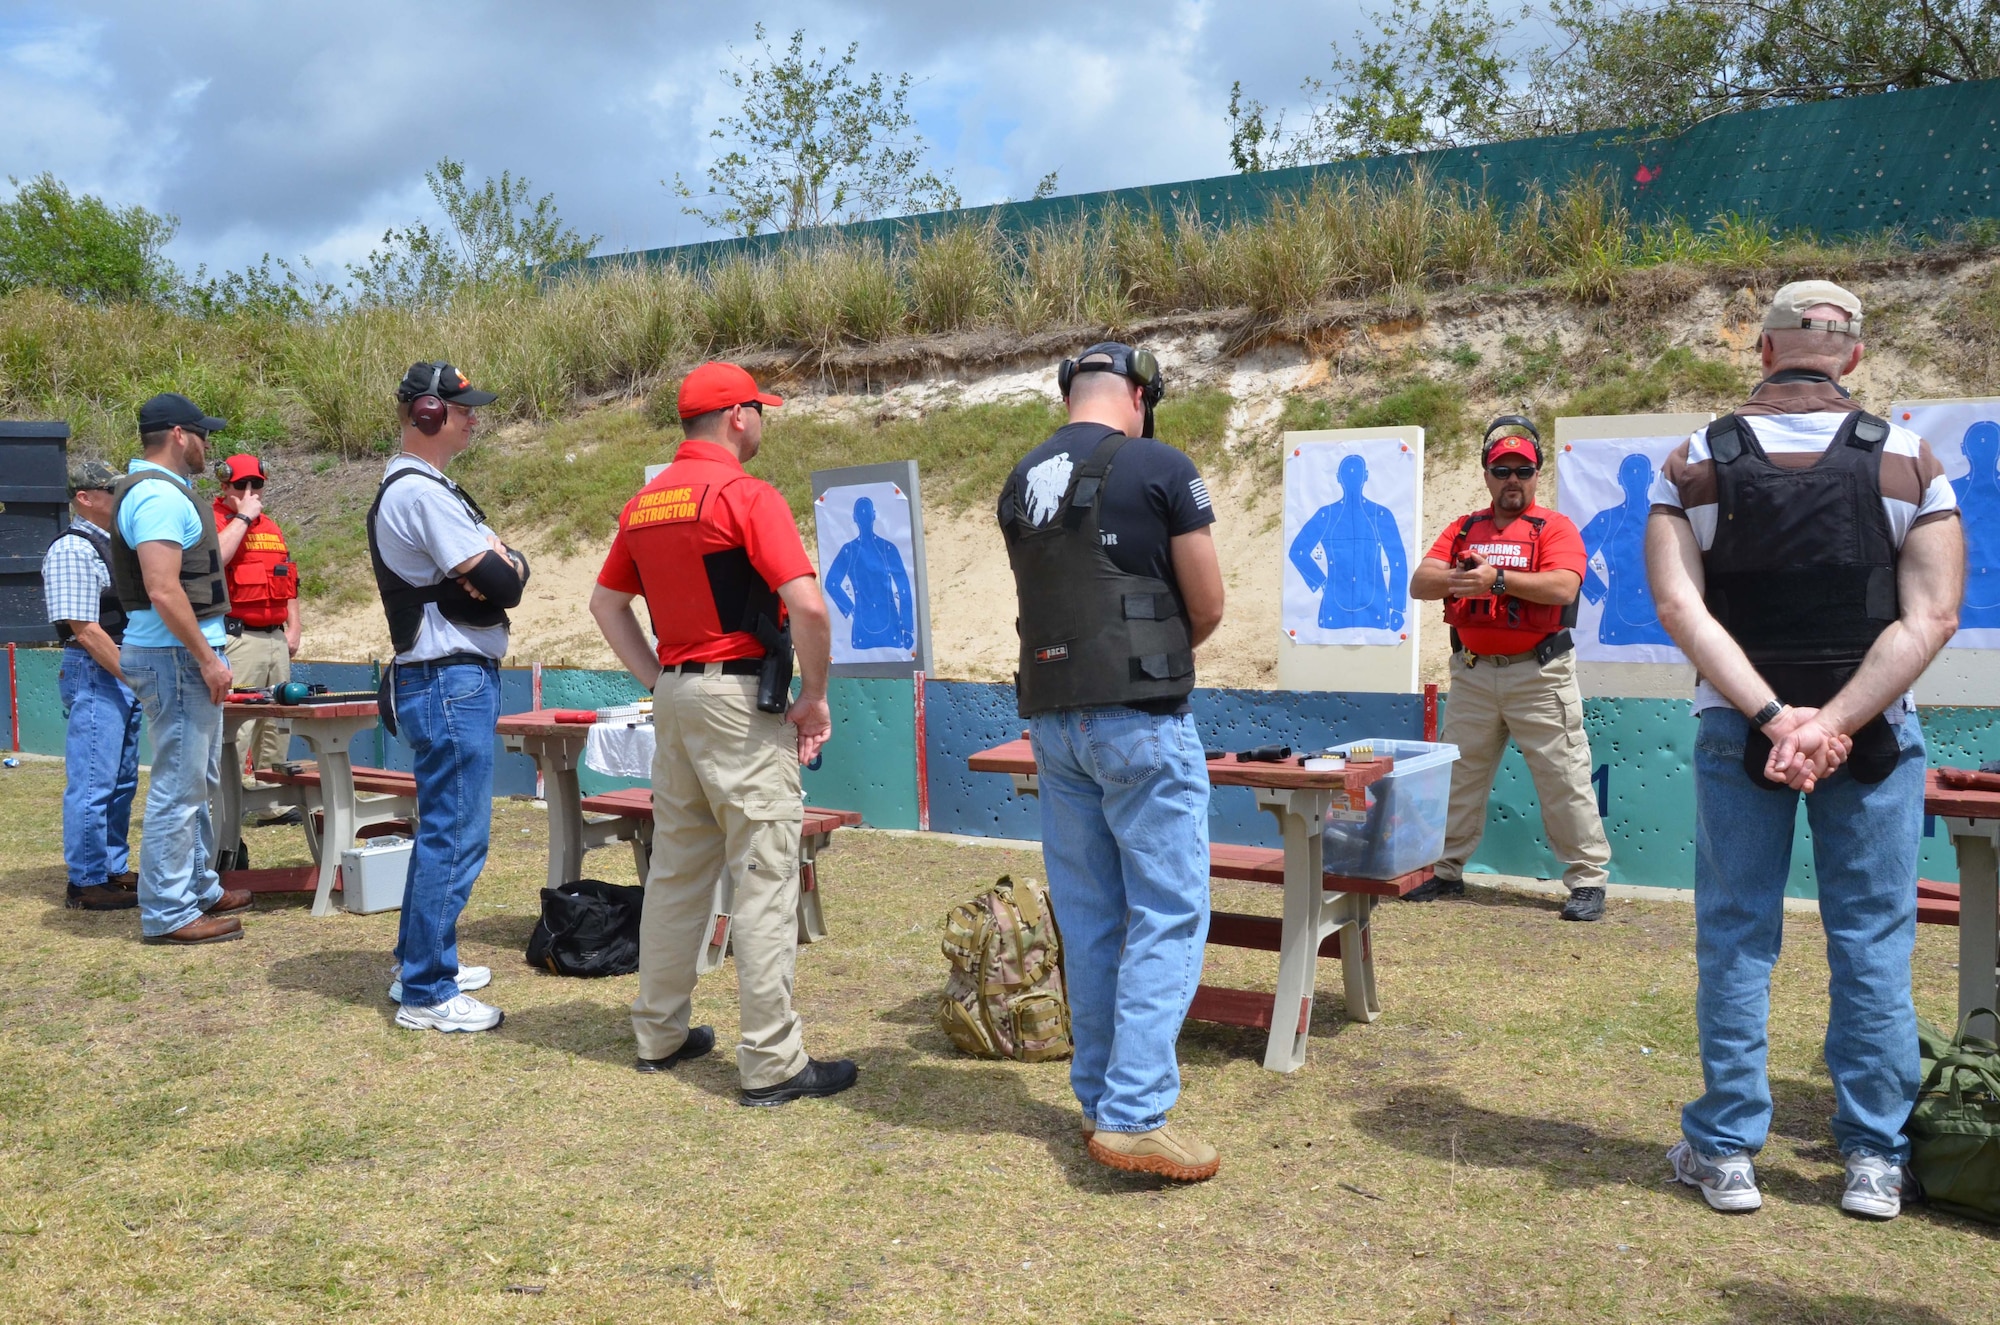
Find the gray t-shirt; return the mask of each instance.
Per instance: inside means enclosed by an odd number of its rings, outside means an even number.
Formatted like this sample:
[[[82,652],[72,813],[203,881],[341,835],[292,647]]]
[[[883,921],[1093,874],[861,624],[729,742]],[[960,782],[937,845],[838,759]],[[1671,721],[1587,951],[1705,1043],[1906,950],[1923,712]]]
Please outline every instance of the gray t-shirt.
[[[476,519],[457,488],[422,479],[408,479],[396,483],[383,494],[377,515],[376,532],[379,553],[390,571],[415,586],[431,586],[444,580],[451,569],[490,549],[486,539],[494,531]],[[464,652],[480,654],[498,661],[507,655],[508,627],[472,627],[446,620],[434,603],[425,604],[423,620],[413,648],[395,656],[398,663],[416,663]],[[410,467],[443,479],[442,472],[415,456],[399,453],[385,467],[385,477]]]

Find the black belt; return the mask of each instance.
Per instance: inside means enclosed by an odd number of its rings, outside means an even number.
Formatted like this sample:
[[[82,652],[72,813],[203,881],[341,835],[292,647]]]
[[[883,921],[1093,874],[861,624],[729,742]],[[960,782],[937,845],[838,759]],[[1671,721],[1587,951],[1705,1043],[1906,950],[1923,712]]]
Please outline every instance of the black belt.
[[[1568,629],[1562,629],[1546,637],[1534,649],[1511,655],[1478,654],[1464,648],[1454,635],[1453,653],[1464,658],[1467,667],[1474,667],[1483,662],[1502,667],[1531,661],[1544,665],[1571,652],[1574,646],[1573,635]]]
[[[459,652],[420,662],[398,662],[393,665],[400,670],[433,670],[451,666],[476,665],[492,670],[498,670],[499,662],[487,656],[469,652]]]
[[[725,675],[756,676],[762,672],[763,658],[738,658],[719,662],[720,672]],[[711,664],[707,662],[687,661],[672,669],[683,675],[703,674]]]
[[[239,637],[246,632],[267,633],[284,631],[283,623],[266,626],[250,625],[235,618],[225,618],[225,631],[228,636]]]

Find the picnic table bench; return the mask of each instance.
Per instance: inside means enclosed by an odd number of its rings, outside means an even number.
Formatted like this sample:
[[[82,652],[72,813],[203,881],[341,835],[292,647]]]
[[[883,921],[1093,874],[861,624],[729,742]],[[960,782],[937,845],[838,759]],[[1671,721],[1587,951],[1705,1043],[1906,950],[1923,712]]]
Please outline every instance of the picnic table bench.
[[[414,785],[408,798],[398,797],[396,807],[357,799],[356,774],[366,771],[353,768],[349,752],[354,737],[377,726],[378,706],[372,698],[321,703],[281,704],[231,702],[224,704],[220,786],[210,812],[216,841],[215,868],[228,874],[226,885],[261,892],[313,892],[313,916],[330,914],[341,852],[364,834],[361,830],[406,817],[414,803]],[[308,840],[316,865],[309,869],[224,870],[239,859],[243,813],[280,810],[295,806],[305,812]],[[314,755],[310,778],[259,775],[259,786],[247,789],[241,784],[243,761],[235,740],[239,725],[254,719],[266,719],[303,740]]]
[[[1304,1064],[1319,957],[1337,958],[1341,962],[1346,1013],[1350,1020],[1368,1023],[1380,1016],[1372,949],[1371,914],[1381,898],[1405,896],[1432,876],[1429,866],[1386,881],[1337,875],[1323,871],[1323,827],[1336,799],[1348,807],[1365,798],[1365,789],[1393,768],[1390,758],[1351,764],[1342,771],[1309,771],[1294,763],[1245,762],[1229,756],[1208,763],[1211,784],[1251,788],[1259,806],[1277,817],[1285,843],[1281,849],[1212,843],[1209,862],[1212,876],[1279,885],[1285,890],[1282,917],[1211,911],[1210,943],[1280,953],[1276,993],[1202,985],[1196,990],[1189,1018],[1268,1031],[1264,1067],[1285,1074]],[[1021,794],[1039,793],[1031,743],[1025,737],[973,754],[967,764],[975,772],[1007,773]]]
[[[1959,931],[1959,1016],[1962,1021],[1972,1011],[2000,1006],[2000,869],[2000,792],[1945,787],[1934,769],[1926,773],[1925,812],[1942,818],[1954,845],[1961,879],[1957,886],[1920,880],[1918,886],[1918,922],[1958,925]],[[1994,1035],[1997,1027],[1990,1025],[1978,1034]]]

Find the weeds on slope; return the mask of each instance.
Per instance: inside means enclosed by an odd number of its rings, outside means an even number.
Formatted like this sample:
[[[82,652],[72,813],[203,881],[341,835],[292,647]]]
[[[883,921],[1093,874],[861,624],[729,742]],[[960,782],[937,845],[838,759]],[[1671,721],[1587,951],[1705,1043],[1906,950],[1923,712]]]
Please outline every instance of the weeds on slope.
[[[738,257],[698,272],[676,265],[606,265],[539,285],[504,283],[463,290],[442,308],[360,306],[294,318],[255,312],[199,317],[144,304],[85,306],[33,289],[0,297],[0,411],[69,420],[86,449],[116,455],[128,447],[136,404],[159,389],[182,389],[231,420],[230,441],[297,444],[351,457],[388,448],[395,436],[390,387],[411,361],[442,356],[501,398],[488,412],[498,419],[551,420],[590,398],[637,390],[703,356],[777,349],[824,357],[846,346],[977,330],[1025,335],[1063,329],[1128,331],[1141,320],[1169,313],[1242,311],[1248,335],[1297,334],[1327,300],[1374,298],[1420,304],[1427,290],[1538,281],[1580,301],[1616,298],[1633,271],[1662,264],[1755,268],[1796,261],[1838,268],[1911,247],[1895,233],[1829,246],[1807,235],[1779,235],[1760,219],[1729,214],[1702,228],[1680,219],[1634,228],[1613,181],[1599,175],[1531,191],[1510,207],[1417,169],[1372,181],[1320,182],[1251,220],[1111,210],[1010,235],[987,222],[905,233],[892,244],[837,237],[793,246],[765,259]],[[1990,227],[1960,238],[1975,247],[2000,240]]]

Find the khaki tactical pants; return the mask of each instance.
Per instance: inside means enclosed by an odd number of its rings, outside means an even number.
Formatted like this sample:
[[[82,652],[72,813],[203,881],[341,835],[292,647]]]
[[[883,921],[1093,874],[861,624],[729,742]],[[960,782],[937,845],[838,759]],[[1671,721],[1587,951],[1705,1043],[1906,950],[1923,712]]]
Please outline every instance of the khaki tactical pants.
[[[795,728],[755,707],[757,677],[724,675],[713,665],[701,675],[664,671],[655,688],[656,753],[652,773],[654,837],[641,932],[639,992],[631,1008],[638,1053],[644,1058],[662,1058],[682,1046],[689,1028],[697,959],[705,944],[715,882],[726,868],[735,884],[731,938],[740,991],[739,1075],[746,1090],[774,1086],[796,1075],[807,1063],[799,1019],[792,1005],[803,800]]]
[[[224,652],[233,673],[232,687],[246,689],[268,688],[289,681],[291,676],[290,657],[281,628],[269,631],[246,629],[244,634],[228,639]],[[237,733],[238,755],[253,754],[252,768],[271,768],[284,760],[289,737],[268,720],[258,719],[241,724]],[[240,767],[232,772],[241,780],[243,771]]]
[[[1563,867],[1566,887],[1605,886],[1610,852],[1591,783],[1592,765],[1572,652],[1540,667],[1531,659],[1500,667],[1484,657],[1476,666],[1466,666],[1464,654],[1453,654],[1442,739],[1459,747],[1460,758],[1453,768],[1444,855],[1435,868],[1438,878],[1459,879],[1483,836],[1490,790],[1509,735],[1521,751],[1536,787],[1547,841]]]

